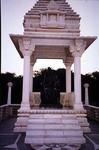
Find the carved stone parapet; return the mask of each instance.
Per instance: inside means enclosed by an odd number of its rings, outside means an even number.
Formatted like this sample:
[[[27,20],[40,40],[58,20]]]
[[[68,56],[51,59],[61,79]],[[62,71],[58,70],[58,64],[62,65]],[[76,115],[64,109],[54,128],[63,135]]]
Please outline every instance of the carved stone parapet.
[[[74,92],[70,92],[69,95],[69,100],[66,99],[66,92],[61,92],[60,95],[60,103],[61,103],[63,107],[67,107],[68,106],[73,107],[74,101]],[[36,108],[39,108],[40,102],[41,104],[40,93],[38,92],[31,92],[30,95],[30,105],[31,109],[32,107]]]

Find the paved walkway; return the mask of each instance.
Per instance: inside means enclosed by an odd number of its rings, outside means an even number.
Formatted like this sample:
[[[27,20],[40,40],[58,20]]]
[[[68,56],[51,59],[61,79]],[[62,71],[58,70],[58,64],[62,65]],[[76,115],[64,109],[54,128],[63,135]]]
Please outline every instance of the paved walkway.
[[[75,150],[75,147],[67,146],[66,144],[58,145],[52,145],[54,144],[46,145],[38,145],[33,148],[32,149],[29,145],[25,145],[24,143],[25,133],[13,133],[14,124],[16,120],[16,118],[10,118],[5,120],[1,122],[0,123],[0,150],[14,150],[12,149],[17,150]],[[86,143],[81,146],[80,150],[99,150],[99,123],[92,120],[89,120],[90,125],[91,129],[91,134],[85,134],[86,139]]]

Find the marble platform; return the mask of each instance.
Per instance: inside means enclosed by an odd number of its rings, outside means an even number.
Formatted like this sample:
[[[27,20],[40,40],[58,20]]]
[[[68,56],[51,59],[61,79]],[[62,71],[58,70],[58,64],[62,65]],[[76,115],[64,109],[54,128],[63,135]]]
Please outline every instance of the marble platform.
[[[51,144],[57,145],[58,144],[67,144],[71,145],[72,144],[78,146],[76,147],[80,147],[80,145],[86,142],[84,137],[83,136],[83,131],[80,124],[76,114],[74,110],[65,110],[59,109],[61,110],[53,109],[46,109],[46,110],[42,108],[43,109],[38,109],[30,110],[30,112],[27,127],[25,141],[26,144],[36,145]]]

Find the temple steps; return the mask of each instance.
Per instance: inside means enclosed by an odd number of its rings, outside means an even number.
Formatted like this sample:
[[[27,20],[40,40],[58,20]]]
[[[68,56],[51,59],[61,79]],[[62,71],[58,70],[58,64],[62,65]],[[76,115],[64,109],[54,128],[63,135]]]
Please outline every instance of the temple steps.
[[[64,114],[60,113],[56,114],[48,113],[48,114],[39,112],[41,113],[37,114],[34,113],[30,114],[28,122],[26,134],[25,143],[32,144],[49,144],[53,143],[57,144],[59,143],[76,144],[80,144],[85,143],[85,138],[83,136],[83,131],[82,131],[75,114]]]
[[[62,136],[76,137],[78,136],[79,138],[82,134],[83,133],[79,130],[80,131],[74,130],[76,131],[69,129],[65,130],[67,129],[63,130],[65,129],[59,129],[59,127],[56,131],[56,129],[36,129],[38,130],[34,129],[28,130],[27,132],[27,136],[31,137],[35,135],[38,136],[42,136],[46,137],[44,136],[48,137],[46,136],[53,137],[51,136],[55,137],[59,137],[57,136],[61,137],[60,136],[64,137]],[[32,130],[32,133],[31,131]]]
[[[54,130],[56,129],[65,130],[63,129],[68,130],[66,129],[71,130],[74,128],[75,130],[73,131],[80,130],[80,127],[78,125],[72,124],[73,125],[69,124],[65,124],[65,125],[58,123],[60,124],[51,124],[53,123],[49,124],[47,123],[45,124],[41,123],[43,124],[39,123],[41,124],[34,123],[36,124],[29,124],[28,127],[29,128],[28,131],[34,130],[39,129],[37,130],[41,130],[45,129],[46,131],[47,129],[51,130],[49,129]]]

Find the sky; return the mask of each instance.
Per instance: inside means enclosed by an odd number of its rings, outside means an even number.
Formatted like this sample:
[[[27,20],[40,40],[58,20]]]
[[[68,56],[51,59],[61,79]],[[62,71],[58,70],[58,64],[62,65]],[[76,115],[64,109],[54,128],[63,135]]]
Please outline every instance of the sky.
[[[23,34],[24,31],[23,26],[23,21],[25,13],[33,7],[37,0],[1,0],[1,54],[1,72],[4,73],[9,72],[14,73],[17,75],[23,75],[23,59],[21,59],[9,36],[9,34]],[[88,48],[82,56],[81,61],[81,73],[84,74],[91,73],[95,71],[99,71],[99,0],[67,0],[67,1],[76,13],[79,14],[81,18],[80,24],[81,36],[97,36],[97,40]],[[37,61],[34,66],[34,71],[37,70],[41,70],[39,69],[50,67],[54,69],[62,68],[66,68],[65,67],[62,60],[37,60]],[[74,67],[72,65],[72,71]]]

